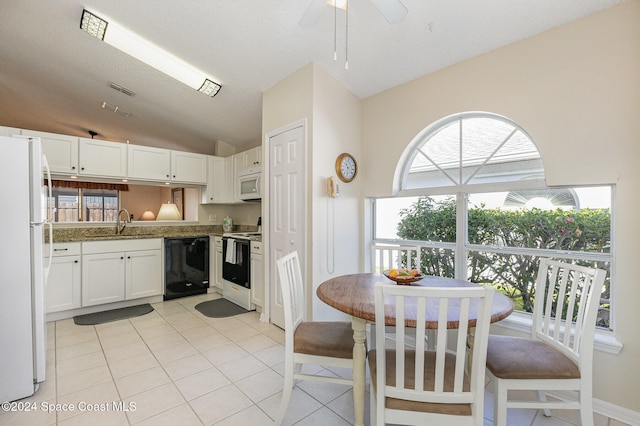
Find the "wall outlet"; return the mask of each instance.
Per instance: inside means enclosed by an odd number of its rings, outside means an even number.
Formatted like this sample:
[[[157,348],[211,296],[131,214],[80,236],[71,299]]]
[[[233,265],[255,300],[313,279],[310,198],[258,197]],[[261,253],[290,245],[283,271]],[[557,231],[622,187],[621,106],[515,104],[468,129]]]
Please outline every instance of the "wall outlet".
[[[212,223],[217,221],[217,215],[213,214],[209,214],[209,222],[213,222]]]

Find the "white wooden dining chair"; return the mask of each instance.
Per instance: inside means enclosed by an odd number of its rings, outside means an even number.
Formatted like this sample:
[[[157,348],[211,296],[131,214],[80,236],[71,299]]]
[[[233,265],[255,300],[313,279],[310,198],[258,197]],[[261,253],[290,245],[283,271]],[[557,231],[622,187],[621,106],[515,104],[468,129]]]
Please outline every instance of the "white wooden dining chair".
[[[486,351],[494,292],[493,288],[480,286],[451,288],[423,287],[377,283],[375,287],[376,322],[382,322],[386,314],[395,315],[395,348],[385,348],[386,327],[376,327],[376,349],[369,351],[368,360],[371,375],[370,394],[371,424],[383,425],[389,423],[408,425],[442,424],[453,425],[483,425],[485,362]],[[417,300],[416,340],[415,349],[405,346],[405,300],[410,298]],[[436,310],[438,314],[437,331],[437,344],[434,350],[425,350],[425,320],[427,311]],[[466,373],[467,338],[472,339],[473,349],[471,374]],[[477,321],[469,323],[470,308],[477,309]],[[458,328],[457,337],[448,332],[448,327]],[[469,328],[475,326],[475,332],[468,336]],[[385,307],[384,300],[394,308]]]
[[[494,426],[507,426],[507,408],[543,408],[545,415],[550,416],[549,409],[579,409],[582,425],[593,425],[592,400],[592,368],[593,346],[597,314],[606,271],[545,259],[541,259],[536,284],[532,331],[531,339],[493,335],[489,337],[487,357],[487,374],[494,384]],[[509,390],[536,390],[538,400],[524,401],[509,399]],[[578,391],[576,399],[546,401],[545,391],[571,391]]]
[[[399,268],[416,269],[420,270],[420,247],[416,246],[406,246],[379,244],[373,244],[371,248],[371,271],[380,273],[383,271],[395,268]]]
[[[305,303],[303,282],[297,251],[277,259],[277,270],[282,290],[285,322],[285,374],[282,400],[275,424],[281,425],[289,404],[295,380],[311,380],[342,384],[353,386],[353,379],[331,375],[306,374],[301,372],[302,364],[313,364],[325,367],[338,367],[352,370],[353,364],[353,352],[354,344],[352,327],[350,322],[305,322]]]

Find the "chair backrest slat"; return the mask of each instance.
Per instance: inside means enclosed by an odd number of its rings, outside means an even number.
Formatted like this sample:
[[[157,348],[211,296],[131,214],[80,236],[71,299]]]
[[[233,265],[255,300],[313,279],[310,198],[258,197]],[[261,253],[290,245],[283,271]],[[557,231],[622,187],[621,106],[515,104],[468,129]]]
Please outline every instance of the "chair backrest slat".
[[[381,272],[390,269],[416,269],[420,270],[420,247],[416,246],[407,246],[374,244],[371,248],[371,268],[372,272]]]
[[[445,358],[447,351],[447,340],[448,334],[446,325],[448,321],[448,299],[443,297],[439,299],[439,310],[437,334],[436,353],[435,376],[435,382],[434,391],[437,393],[442,393],[444,389],[444,380]]]
[[[425,372],[424,368],[425,342],[425,327],[417,327],[415,334],[416,349],[415,368],[414,376],[415,378],[415,391],[424,391],[424,378]],[[418,305],[417,308],[416,322],[419,324],[423,324],[426,322],[427,298],[421,298],[417,300]]]
[[[293,333],[299,324],[305,320],[305,310],[304,291],[301,270],[298,255],[295,251],[284,256],[277,260],[278,275],[282,291],[284,309],[285,325],[285,339],[293,338]]]

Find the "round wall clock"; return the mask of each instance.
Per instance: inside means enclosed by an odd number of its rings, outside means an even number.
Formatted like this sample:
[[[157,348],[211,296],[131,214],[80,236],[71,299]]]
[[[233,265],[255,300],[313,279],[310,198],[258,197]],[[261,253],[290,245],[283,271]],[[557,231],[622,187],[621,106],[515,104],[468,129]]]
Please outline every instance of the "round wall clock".
[[[335,166],[337,175],[343,182],[347,183],[352,181],[356,177],[357,173],[357,164],[353,156],[347,153],[342,153],[337,157]]]

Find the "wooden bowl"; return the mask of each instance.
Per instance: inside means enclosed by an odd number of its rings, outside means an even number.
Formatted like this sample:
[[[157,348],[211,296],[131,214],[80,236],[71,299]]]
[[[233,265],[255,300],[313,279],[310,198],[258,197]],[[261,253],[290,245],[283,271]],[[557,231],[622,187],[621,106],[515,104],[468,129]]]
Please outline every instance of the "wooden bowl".
[[[404,285],[412,283],[420,280],[424,278],[425,276],[424,274],[407,276],[403,275],[394,276],[394,277],[389,276],[389,270],[385,270],[384,272],[383,270],[383,275],[387,278],[395,282],[400,285]]]

